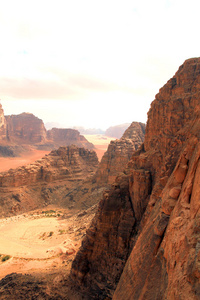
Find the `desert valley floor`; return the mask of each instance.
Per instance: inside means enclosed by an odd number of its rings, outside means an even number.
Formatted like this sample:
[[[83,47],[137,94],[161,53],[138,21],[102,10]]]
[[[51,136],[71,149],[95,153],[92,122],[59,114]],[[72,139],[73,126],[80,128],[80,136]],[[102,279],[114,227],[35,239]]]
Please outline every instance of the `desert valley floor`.
[[[57,207],[48,206],[43,210],[38,210],[16,216],[0,219],[0,253],[1,257],[0,268],[0,279],[13,272],[25,274],[25,273],[34,274],[54,274],[55,278],[59,280],[68,275],[74,257],[81,244],[81,241],[94,215],[95,207],[81,213],[75,210],[61,209]],[[4,171],[34,162],[49,153],[49,151],[34,150],[30,153],[22,157],[6,158],[0,157],[0,172]],[[95,145],[99,161],[106,150],[109,143],[114,138],[98,135],[91,135],[86,138]],[[60,276],[57,278],[58,271]]]

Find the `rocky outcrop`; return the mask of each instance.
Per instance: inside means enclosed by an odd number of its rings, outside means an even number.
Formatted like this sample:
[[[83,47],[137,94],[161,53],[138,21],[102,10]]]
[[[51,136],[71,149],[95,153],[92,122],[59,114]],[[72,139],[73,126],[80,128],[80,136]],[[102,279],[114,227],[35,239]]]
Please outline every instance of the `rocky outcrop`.
[[[2,140],[6,139],[6,127],[4,113],[1,103],[0,105],[0,140]]]
[[[21,113],[23,114],[7,116],[6,117],[7,133],[7,137],[8,141],[19,143],[23,143],[34,144],[43,142],[43,144],[46,140],[46,129],[45,129],[43,121],[32,114],[28,113]]]
[[[94,174],[98,165],[98,159],[95,152],[83,148],[79,148],[73,145],[66,147],[61,147],[57,150],[53,150],[50,154],[32,164],[17,168],[18,169],[10,169],[9,171],[0,173],[0,187],[14,187],[28,185],[35,183],[44,181],[47,182],[51,182],[55,180],[66,179],[71,179],[76,180],[84,178],[89,175]]]
[[[86,138],[84,136],[80,135],[79,131],[74,129],[56,128],[52,128],[52,129],[47,131],[47,135],[48,143],[52,143],[54,145],[54,149],[55,147],[64,146],[68,146],[73,144],[79,147],[83,147],[89,149],[94,149],[94,145],[93,144],[88,142]]]
[[[125,267],[114,295],[113,299],[153,299],[199,299],[200,295],[200,250],[199,243],[200,231],[199,227],[200,215],[200,203],[199,198],[200,188],[199,184],[200,176],[200,142],[197,137],[200,129],[200,120],[197,120],[191,130],[195,136],[189,139],[180,156],[175,168],[162,192],[161,197],[156,203],[144,227],[141,232],[128,260]]]
[[[122,173],[127,164],[130,160],[133,154],[139,147],[144,141],[145,124],[137,122],[133,122],[124,133],[122,137],[118,140],[112,141],[110,143],[107,150],[103,156],[99,165],[96,175],[96,181],[99,183],[111,184],[115,181],[116,175],[117,177],[121,171]]]
[[[200,295],[199,240],[200,235],[199,228],[199,172],[200,114],[200,58],[195,58],[186,61],[159,92],[152,104],[149,112],[144,143],[133,155],[124,174],[119,176],[109,191],[105,193],[93,222],[72,265],[71,276],[78,285],[83,286],[93,299],[104,299],[109,296],[117,299],[198,299]]]
[[[21,153],[30,151],[31,148],[35,148],[41,150],[51,150],[59,148],[61,146],[68,146],[73,144],[79,147],[83,147],[89,149],[94,149],[93,144],[88,142],[86,138],[80,134],[77,130],[73,129],[68,129],[54,128],[50,130],[46,131],[43,121],[30,113],[24,113],[17,115],[4,116],[4,114],[1,104],[0,107],[0,152],[1,156],[19,156]]]
[[[7,172],[0,173],[0,205],[1,209],[0,213],[0,217],[5,217],[14,215],[51,205],[71,209],[86,209],[96,203],[100,197],[100,190],[92,187],[91,180],[98,166],[98,160],[96,152],[82,148],[77,147],[72,145],[67,147],[61,147],[57,150],[53,150],[50,154],[32,164],[17,168],[18,169],[11,169]],[[86,197],[87,191],[90,191],[90,197]]]

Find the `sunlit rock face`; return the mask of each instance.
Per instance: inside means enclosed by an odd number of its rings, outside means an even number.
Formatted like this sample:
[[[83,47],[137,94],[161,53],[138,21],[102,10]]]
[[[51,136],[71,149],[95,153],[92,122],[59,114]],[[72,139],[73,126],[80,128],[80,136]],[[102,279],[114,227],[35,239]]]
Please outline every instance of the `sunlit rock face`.
[[[199,243],[200,233],[199,228],[200,212],[199,189],[200,123],[200,58],[186,60],[174,76],[160,90],[149,111],[144,144],[134,153],[128,164],[128,169],[117,177],[110,190],[105,193],[93,222],[72,265],[71,276],[75,283],[84,288],[92,299],[105,299],[105,297],[112,297],[119,300],[126,299],[198,299],[200,295],[200,260]]]
[[[21,113],[23,114],[16,115],[6,116],[7,131],[7,136],[8,140],[13,141],[19,142],[20,139],[22,143],[32,143],[32,144],[36,143],[45,142],[46,140],[46,129],[45,129],[43,121],[32,114],[30,113]]]

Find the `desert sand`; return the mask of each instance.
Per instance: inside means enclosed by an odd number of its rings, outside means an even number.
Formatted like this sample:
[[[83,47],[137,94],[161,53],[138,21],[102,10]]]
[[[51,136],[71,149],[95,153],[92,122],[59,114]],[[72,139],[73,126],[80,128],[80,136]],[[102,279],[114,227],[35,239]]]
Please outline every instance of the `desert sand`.
[[[51,151],[33,150],[26,155],[19,157],[0,157],[0,172],[3,172],[8,170],[11,168],[17,168],[17,167],[32,163],[33,162],[41,158],[50,152]]]
[[[109,145],[110,141],[114,140],[117,138],[109,137],[108,137],[104,135],[99,134],[97,135],[84,135],[87,140],[92,143],[95,147],[94,151],[95,150],[96,151],[99,161],[100,161],[103,155],[107,149],[108,145]]]
[[[91,210],[86,211],[82,214],[75,212],[70,212],[66,210],[56,210],[51,207],[43,211],[37,211],[3,219],[0,220],[0,279],[13,272],[26,274],[25,273],[31,274],[36,273],[55,272],[64,267],[65,272],[69,271],[72,260],[81,244],[81,241],[84,234],[94,215],[93,211]],[[3,261],[5,256],[9,256],[9,260]]]

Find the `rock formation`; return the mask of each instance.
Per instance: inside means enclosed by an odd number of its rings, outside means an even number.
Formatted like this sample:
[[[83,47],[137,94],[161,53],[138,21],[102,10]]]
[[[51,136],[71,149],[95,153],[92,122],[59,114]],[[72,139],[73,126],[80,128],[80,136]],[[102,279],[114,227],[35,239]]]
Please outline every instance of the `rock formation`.
[[[66,147],[61,147],[57,150],[53,150],[50,154],[32,164],[20,167],[16,169],[10,169],[9,171],[0,173],[0,187],[14,187],[32,184],[41,181],[51,182],[51,181],[63,179],[76,179],[85,177],[85,176],[93,174],[96,169],[98,165],[98,160],[95,152],[83,148],[79,148],[73,145]]]
[[[0,140],[4,140],[6,137],[6,127],[4,113],[1,103],[0,105]]]
[[[52,128],[52,129],[47,131],[47,135],[48,143],[52,143],[54,145],[54,149],[56,147],[62,146],[66,146],[74,144],[79,147],[83,147],[89,149],[94,149],[94,148],[93,144],[88,142],[86,138],[84,136],[80,135],[79,131],[78,131],[74,129],[56,128]]]
[[[50,154],[32,164],[17,168],[18,169],[10,169],[9,171],[0,173],[0,196],[1,216],[5,216],[20,213],[46,205],[51,204],[59,205],[61,202],[66,207],[72,206],[72,201],[71,190],[78,189],[77,185],[93,176],[96,171],[98,164],[98,159],[96,154],[94,151],[81,148],[73,145],[66,147],[61,147],[57,150],[53,150]],[[86,192],[81,190],[80,193],[84,193]]]
[[[43,121],[32,114],[30,113],[21,113],[23,114],[16,115],[6,116],[7,134],[7,139],[12,142],[34,144],[44,142],[46,141],[46,129],[45,129]]]
[[[19,156],[23,152],[28,151],[32,148],[40,149],[45,150],[49,150],[56,149],[61,146],[68,146],[73,144],[79,147],[84,147],[88,149],[94,149],[93,144],[89,143],[85,137],[81,135],[77,130],[72,129],[68,129],[54,128],[50,130],[46,131],[43,121],[30,113],[24,113],[17,115],[5,116],[1,105],[0,107],[0,154],[3,156]]]
[[[124,133],[122,137],[119,140],[111,141],[106,152],[104,154],[99,165],[96,175],[96,181],[99,183],[110,184],[114,182],[117,175],[124,170],[127,164],[131,158],[134,152],[137,150],[144,140],[145,124],[136,122],[132,122],[132,123]]]
[[[199,229],[200,211],[199,191],[200,123],[200,58],[186,60],[174,76],[160,90],[149,111],[144,143],[133,155],[124,174],[119,175],[110,190],[106,191],[99,205],[98,211],[84,239],[81,247],[72,265],[71,276],[77,286],[81,287],[90,295],[90,299],[104,299],[111,296],[114,300],[128,299],[200,299],[200,252],[199,241],[200,233]]]

